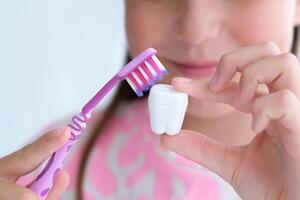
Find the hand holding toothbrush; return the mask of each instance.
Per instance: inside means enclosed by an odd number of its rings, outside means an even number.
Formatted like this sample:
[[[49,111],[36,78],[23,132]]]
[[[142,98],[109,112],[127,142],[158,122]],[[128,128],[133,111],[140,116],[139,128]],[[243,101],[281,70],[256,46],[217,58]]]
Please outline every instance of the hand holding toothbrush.
[[[66,143],[52,154],[46,166],[33,182],[27,187],[32,191],[36,193],[42,200],[46,199],[52,189],[56,174],[63,166],[64,161],[73,145],[77,142],[87,125],[92,115],[92,113],[96,107],[107,94],[121,81],[126,80],[134,91],[139,97],[143,96],[143,93],[147,91],[155,84],[169,73],[160,62],[156,56],[157,52],[154,48],[148,48],[131,61],[114,76],[91,98],[82,108],[80,113],[72,117],[68,126],[71,129],[69,138]]]
[[[0,199],[11,200],[39,200],[40,198],[33,192],[27,188],[19,185],[15,183],[19,177],[23,176],[33,171],[43,162],[55,151],[65,144],[70,136],[70,131],[69,127],[64,129],[58,130],[46,133],[38,139],[32,143],[17,151],[0,159]],[[66,171],[62,169],[57,172],[55,177],[54,184],[48,195],[47,200],[53,200],[58,198],[63,192],[66,188],[69,182],[69,176]]]

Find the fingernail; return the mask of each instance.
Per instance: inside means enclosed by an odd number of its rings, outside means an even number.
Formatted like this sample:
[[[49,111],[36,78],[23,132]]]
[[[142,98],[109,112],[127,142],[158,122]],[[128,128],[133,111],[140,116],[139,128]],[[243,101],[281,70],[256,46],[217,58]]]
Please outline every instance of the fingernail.
[[[218,78],[218,76],[217,71],[213,76],[210,82],[211,85],[216,85]]]
[[[191,83],[192,81],[193,80],[185,77],[177,77],[173,79],[176,80],[174,81],[185,84],[187,83]]]
[[[64,133],[64,129],[58,129],[60,130],[56,130],[53,135],[56,137],[58,137],[62,134]]]
[[[57,130],[54,132],[54,137],[59,137],[63,135],[68,133],[69,135],[70,133],[70,128],[69,127],[65,127],[65,128]]]

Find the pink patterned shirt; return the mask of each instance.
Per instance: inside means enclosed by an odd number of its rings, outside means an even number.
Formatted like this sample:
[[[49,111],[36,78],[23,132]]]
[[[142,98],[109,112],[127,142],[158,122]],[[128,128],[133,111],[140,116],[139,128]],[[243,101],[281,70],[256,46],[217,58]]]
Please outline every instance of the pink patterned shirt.
[[[194,200],[198,199],[209,200],[231,199],[229,200],[240,199],[233,191],[231,187],[210,171],[160,147],[159,137],[151,132],[149,125],[148,111],[146,100],[140,100],[128,105],[123,105],[112,119],[102,134],[97,140],[89,159],[86,170],[84,184],[84,200],[94,200],[99,199],[112,200],[148,200],[152,199],[159,200]],[[71,182],[61,199],[66,200],[75,199],[75,194],[77,177],[80,158],[84,141],[88,138],[83,135],[79,141],[72,149],[64,167],[70,174]],[[93,121],[97,121],[96,116]]]

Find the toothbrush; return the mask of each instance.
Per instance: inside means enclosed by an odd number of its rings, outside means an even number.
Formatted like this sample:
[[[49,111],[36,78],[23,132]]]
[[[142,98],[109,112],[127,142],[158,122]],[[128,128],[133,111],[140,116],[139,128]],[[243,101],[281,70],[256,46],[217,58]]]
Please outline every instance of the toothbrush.
[[[81,109],[81,113],[72,117],[72,122],[68,125],[71,129],[71,135],[68,141],[62,147],[52,154],[46,166],[33,182],[27,187],[37,194],[40,198],[44,200],[47,196],[52,187],[55,175],[62,166],[65,159],[70,149],[76,142],[85,128],[88,121],[91,117],[91,113],[99,103],[111,90],[118,83],[125,79],[139,97],[143,96],[143,92],[148,90],[168,73],[156,56],[157,52],[154,48],[150,48],[145,50],[118,72],[112,79],[108,81],[86,105]]]

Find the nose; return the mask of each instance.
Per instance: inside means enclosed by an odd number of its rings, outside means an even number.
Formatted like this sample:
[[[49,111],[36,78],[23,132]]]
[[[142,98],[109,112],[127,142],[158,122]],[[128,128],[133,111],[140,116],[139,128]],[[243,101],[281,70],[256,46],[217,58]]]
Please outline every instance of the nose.
[[[219,10],[217,10],[217,6],[213,5],[209,1],[195,0],[185,0],[185,4],[181,7],[175,26],[176,30],[176,39],[183,41],[190,45],[198,45],[207,40],[212,39],[218,37],[221,31],[221,19]]]

